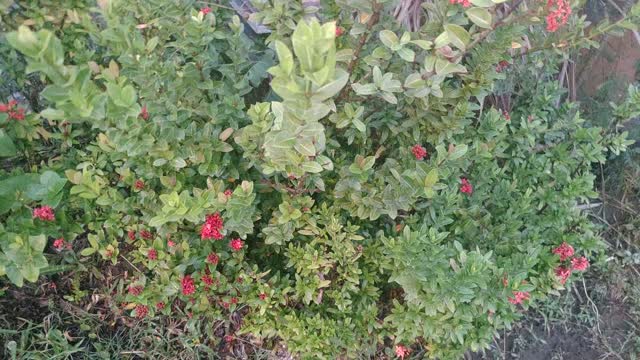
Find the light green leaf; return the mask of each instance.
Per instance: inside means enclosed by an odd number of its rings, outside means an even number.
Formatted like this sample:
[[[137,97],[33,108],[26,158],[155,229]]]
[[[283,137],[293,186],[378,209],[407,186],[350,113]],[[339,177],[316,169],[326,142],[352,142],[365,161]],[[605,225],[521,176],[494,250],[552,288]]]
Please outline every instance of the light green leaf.
[[[399,44],[399,40],[396,34],[393,32],[389,30],[383,30],[379,32],[379,37],[383,44],[387,47],[393,50],[397,49],[396,48]]]
[[[467,9],[466,13],[470,20],[478,26],[484,28],[488,29],[492,28],[492,17],[488,10],[478,7]]]
[[[470,40],[470,36],[466,30],[462,27],[458,25],[454,24],[445,24],[445,29],[447,36],[452,44],[462,50],[465,49]]]
[[[314,161],[307,161],[309,162],[304,162],[301,167],[305,172],[314,173],[318,173],[322,172],[323,169],[321,165]]]
[[[404,48],[400,48],[397,52],[400,57],[404,60],[408,62],[413,62],[415,59],[415,55],[414,51],[406,47],[402,47]]]
[[[17,151],[12,139],[3,131],[5,130],[0,129],[0,157],[10,157],[16,155]]]
[[[280,67],[286,75],[291,75],[294,69],[293,55],[289,49],[285,44],[280,41],[276,41],[275,43],[277,55],[279,60]]]
[[[47,240],[46,239],[46,235],[42,234],[41,235],[33,236],[29,236],[29,244],[32,249],[37,252],[42,253],[46,245]]]

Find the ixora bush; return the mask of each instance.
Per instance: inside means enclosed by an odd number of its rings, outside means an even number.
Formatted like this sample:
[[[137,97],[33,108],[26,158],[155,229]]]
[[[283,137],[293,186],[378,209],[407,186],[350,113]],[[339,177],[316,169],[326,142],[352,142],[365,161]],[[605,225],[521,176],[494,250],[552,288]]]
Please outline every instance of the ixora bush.
[[[96,8],[79,1],[65,1],[67,11],[43,17],[42,7],[53,5],[32,0],[10,8],[5,17],[17,18],[2,43],[2,54],[17,65],[5,71],[24,87],[37,80],[46,86],[36,97],[39,105],[7,99],[0,107],[0,157],[11,166],[0,175],[0,273],[19,287],[43,275],[68,270],[102,272],[111,267],[125,267],[129,273],[112,284],[111,311],[117,316],[157,321],[172,317],[193,325],[205,323],[208,335],[228,348],[241,339],[276,339],[303,359],[388,355],[402,357],[421,351],[433,358],[459,358],[465,351],[486,349],[501,328],[510,327],[527,308],[564,289],[602,253],[603,245],[589,220],[575,205],[595,196],[591,164],[604,162],[609,153],[617,154],[630,144],[616,126],[639,111],[632,101],[616,109],[613,131],[589,127],[572,105],[557,105],[563,94],[555,82],[544,82],[515,96],[511,113],[491,107],[487,99],[517,64],[511,57],[523,53],[548,67],[528,70],[551,74],[559,57],[575,48],[592,45],[599,34],[632,26],[638,8],[620,22],[589,27],[583,18],[573,16],[568,2],[435,1],[427,2],[346,0],[306,9],[293,2],[261,2],[253,18],[274,31],[259,38],[226,6],[207,7],[186,1],[98,1]]]

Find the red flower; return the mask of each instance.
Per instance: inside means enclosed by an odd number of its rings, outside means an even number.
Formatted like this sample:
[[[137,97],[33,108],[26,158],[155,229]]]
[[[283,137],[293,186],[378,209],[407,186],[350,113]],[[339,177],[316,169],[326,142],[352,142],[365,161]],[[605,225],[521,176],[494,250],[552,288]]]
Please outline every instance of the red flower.
[[[200,10],[200,12],[204,15],[206,15],[212,11],[212,9],[208,7],[205,7]]]
[[[558,30],[560,26],[566,24],[571,13],[571,9],[568,0],[548,0],[547,5],[547,10],[549,10],[549,13],[546,18],[547,26],[547,31],[554,32]]]
[[[234,297],[231,298],[231,303],[233,304],[237,304],[238,302],[238,298]]]
[[[148,120],[149,116],[149,114],[147,110],[147,106],[145,105],[144,105],[141,110],[139,114],[139,118],[140,117],[145,120]]]
[[[174,247],[176,245],[173,241],[169,240],[168,239],[167,245],[170,247]]]
[[[213,238],[219,240],[223,238],[221,231],[223,230],[223,220],[219,213],[216,213],[212,215],[208,215],[204,224],[201,230],[201,239],[209,239]]]
[[[206,262],[210,264],[215,265],[219,262],[219,258],[217,254],[212,252],[212,253],[209,254],[206,259]]]
[[[460,192],[471,195],[473,192],[473,187],[466,178],[462,178],[460,179],[461,181]]]
[[[150,249],[148,252],[148,259],[151,260],[157,260],[158,254],[156,250],[154,249]]]
[[[427,156],[427,152],[425,148],[418,144],[417,144],[413,146],[411,150],[413,154],[417,160],[422,160]]]
[[[232,338],[234,337],[230,335],[226,335],[224,338],[225,342],[229,342],[228,343],[232,342],[234,338]]]
[[[230,189],[228,189],[224,191],[224,195],[227,197],[231,197],[233,195],[233,191]]]
[[[63,238],[58,238],[60,239],[56,239],[53,243],[53,247],[58,250],[60,250],[64,248],[65,246],[65,242]]]
[[[222,305],[225,309],[228,309],[230,306],[231,305],[227,302],[223,302]]]
[[[260,300],[265,300],[267,296],[265,293],[260,293],[259,296]]]
[[[9,111],[9,109],[10,109],[8,105],[3,103],[0,103],[0,112],[1,112],[5,113]]]
[[[522,301],[529,299],[530,294],[527,292],[517,291],[513,291],[513,297],[508,297],[508,301],[513,304],[516,305],[522,303]]]
[[[15,99],[11,99],[8,103],[8,105],[10,109],[16,106],[17,105],[17,101]]]
[[[54,221],[55,217],[54,212],[52,208],[48,206],[44,206],[37,208],[33,209],[33,218],[37,218],[42,220],[45,221]]]
[[[244,245],[244,243],[241,239],[237,238],[236,239],[232,239],[229,244],[233,251],[240,251]]]
[[[504,69],[508,68],[510,64],[507,61],[503,60],[501,61],[500,61],[496,67],[496,71],[500,73],[500,72],[504,71]]]
[[[573,258],[571,261],[572,266],[573,270],[579,271],[583,271],[587,269],[590,265],[588,260],[585,256],[578,258]]]
[[[560,266],[555,269],[555,273],[557,277],[558,277],[561,284],[565,284],[572,272],[573,271],[569,268],[561,266]]]
[[[9,118],[12,118],[16,120],[24,120],[25,118],[24,108],[19,108],[15,111],[10,111],[8,112],[9,116]]]
[[[139,180],[136,180],[134,185],[135,189],[140,190],[144,189],[145,184],[144,183],[142,180],[138,179]]]
[[[192,295],[195,291],[195,287],[193,278],[189,275],[186,275],[181,281],[182,291],[183,295],[187,295],[185,296]]]
[[[503,116],[504,116],[506,121],[510,121],[511,119],[509,112],[505,110],[503,110]]]
[[[335,35],[336,37],[340,37],[344,33],[344,29],[343,28],[338,26],[337,28],[336,26]]]
[[[449,0],[450,4],[460,4],[465,8],[469,7],[471,4],[469,0]]]
[[[148,307],[144,305],[137,305],[135,309],[137,319],[141,319],[147,316],[148,314]]]
[[[396,356],[402,359],[409,354],[409,349],[404,346],[400,344],[399,344],[395,346],[395,352]]]
[[[141,229],[140,234],[143,239],[149,240],[152,239],[153,236],[152,233],[146,230],[142,230]]]
[[[166,307],[165,306],[164,302],[158,302],[156,305],[156,309],[158,310],[162,310]]]
[[[214,280],[213,279],[210,275],[206,274],[201,277],[201,281],[208,287],[213,285],[214,284]]]
[[[136,232],[133,230],[129,230],[127,236],[128,234],[128,238],[133,241],[134,239],[135,241],[136,236]]]
[[[144,288],[140,285],[130,285],[128,288],[128,293],[134,296],[137,296],[141,294]]]
[[[563,261],[573,256],[574,254],[574,248],[570,245],[565,242],[564,241],[561,245],[552,250],[553,253],[560,256],[560,260]]]

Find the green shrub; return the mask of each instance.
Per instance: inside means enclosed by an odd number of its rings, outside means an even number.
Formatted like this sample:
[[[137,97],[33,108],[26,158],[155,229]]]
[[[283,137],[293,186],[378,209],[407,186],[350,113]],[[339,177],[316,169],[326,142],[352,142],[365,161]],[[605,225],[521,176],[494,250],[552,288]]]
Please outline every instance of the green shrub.
[[[409,33],[391,15],[397,2],[345,1],[322,3],[322,24],[292,2],[263,2],[256,17],[274,31],[266,38],[254,34],[225,6],[202,9],[190,1],[98,1],[99,8],[67,0],[66,22],[34,17],[27,27],[14,22],[1,53],[26,62],[26,73],[35,73],[46,86],[38,96],[43,111],[26,110],[25,120],[15,118],[21,102],[0,114],[0,156],[13,167],[1,174],[0,272],[17,285],[59,270],[125,266],[134,275],[120,282],[111,309],[114,314],[154,320],[166,316],[228,323],[232,317],[242,317],[242,327],[225,326],[222,341],[232,342],[242,334],[279,339],[302,358],[376,356],[386,345],[388,356],[423,347],[429,357],[457,358],[465,351],[486,349],[501,328],[510,327],[528,307],[563,289],[567,274],[584,268],[583,256],[595,263],[603,247],[594,227],[576,205],[596,196],[590,166],[626,149],[625,135],[587,126],[573,105],[556,106],[563,94],[555,82],[545,81],[517,96],[510,114],[490,106],[486,98],[506,84],[505,69],[513,63],[511,52],[533,41],[527,51],[544,58],[595,43],[598,34],[632,26],[632,18],[587,29],[583,18],[572,17],[565,27],[560,11],[567,3],[504,6],[500,1],[425,2],[425,24]],[[16,18],[48,4],[30,0],[24,8],[12,9]],[[546,16],[561,21],[559,30],[539,19]],[[633,113],[618,112],[620,123]],[[25,79],[16,64],[14,78]]]

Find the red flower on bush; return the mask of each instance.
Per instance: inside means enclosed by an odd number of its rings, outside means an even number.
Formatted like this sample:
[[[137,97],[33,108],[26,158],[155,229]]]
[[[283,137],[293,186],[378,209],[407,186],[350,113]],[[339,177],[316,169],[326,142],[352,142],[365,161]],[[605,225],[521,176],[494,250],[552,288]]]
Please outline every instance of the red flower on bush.
[[[200,10],[200,12],[204,15],[206,15],[212,11],[213,10],[209,7],[205,7]]]
[[[573,271],[569,268],[562,266],[560,266],[555,269],[555,275],[558,277],[561,284],[565,284],[572,272]]]
[[[137,296],[141,294],[144,289],[143,286],[139,285],[130,285],[128,288],[128,293],[134,296]]]
[[[176,245],[173,241],[169,240],[168,241],[167,243],[168,247],[174,247]]]
[[[409,354],[409,352],[408,348],[400,344],[395,346],[395,352],[396,356],[402,359]]]
[[[150,249],[148,252],[148,259],[151,260],[157,260],[158,254],[156,250],[154,249]]]
[[[465,178],[464,177],[459,180],[461,181],[460,192],[471,195],[473,192],[473,187],[471,183]]]
[[[214,280],[213,279],[210,275],[206,274],[201,277],[201,281],[208,287],[213,285],[214,284]]]
[[[233,251],[239,251],[243,248],[244,244],[244,243],[241,239],[237,238],[236,239],[232,239],[229,244]]]
[[[158,310],[162,310],[166,307],[165,306],[164,302],[158,302],[156,305],[156,309]]]
[[[503,110],[503,116],[504,116],[506,121],[510,121],[511,119],[510,114],[507,110]]]
[[[573,270],[579,271],[583,271],[587,269],[590,265],[588,260],[587,258],[583,256],[584,257],[574,258],[571,261],[571,262]]]
[[[265,293],[260,293],[259,296],[260,300],[265,300],[267,296]]]
[[[24,120],[25,116],[24,111],[26,110],[23,108],[19,108],[15,110],[13,110],[16,105],[17,105],[17,101],[12,99],[7,103],[9,104],[0,103],[0,112],[7,113],[8,113],[10,119],[20,120]]]
[[[55,217],[54,212],[52,208],[48,206],[44,206],[37,208],[33,209],[33,218],[37,218],[44,221],[54,221]]]
[[[496,67],[496,71],[500,73],[501,72],[508,68],[510,64],[505,60],[501,60]]]
[[[237,304],[239,300],[237,299],[239,298],[233,297],[231,299],[231,303],[233,304]]]
[[[335,35],[336,37],[340,37],[344,33],[344,29],[341,27],[337,26],[335,31]]]
[[[213,238],[219,240],[223,238],[222,232],[224,223],[222,218],[218,212],[212,215],[208,215],[204,224],[201,230],[201,239],[209,239]]]
[[[148,307],[144,305],[137,305],[135,309],[137,319],[141,319],[147,316],[148,312]]]
[[[560,260],[563,261],[573,256],[574,254],[574,248],[570,245],[565,242],[564,241],[561,245],[552,250],[553,253],[560,256]]]
[[[417,160],[422,160],[427,156],[427,152],[425,148],[418,144],[417,144],[413,146],[411,150],[413,154]]]
[[[148,120],[149,116],[149,114],[147,110],[147,106],[145,105],[144,105],[141,110],[139,114],[139,118],[140,117],[145,120]]]
[[[527,292],[517,291],[513,291],[513,297],[508,297],[508,301],[513,304],[516,305],[521,303],[525,300],[529,299],[530,294]]]
[[[229,189],[228,189],[224,191],[224,195],[229,198],[230,197],[233,195],[233,190]]]
[[[134,186],[136,190],[140,190],[144,189],[145,184],[144,183],[141,179],[137,179],[139,180],[136,180]]]
[[[465,8],[472,6],[469,0],[449,0],[450,4],[454,5],[455,4],[460,4]]]
[[[571,8],[568,0],[548,0],[547,5],[547,10],[549,10],[549,13],[546,18],[547,26],[547,31],[554,32],[558,30],[560,26],[566,24],[571,13]]]
[[[141,230],[140,232],[140,236],[144,239],[148,240],[152,239],[153,236],[152,233],[146,230]]]
[[[233,339],[234,339],[232,335],[226,335],[224,338],[225,342],[229,343],[233,341]]]
[[[65,246],[65,242],[63,238],[58,238],[60,239],[56,239],[53,243],[53,247],[57,250],[62,250]]]
[[[213,252],[209,254],[206,259],[206,262],[210,264],[215,265],[219,262],[219,257],[215,252],[214,254]]]
[[[128,238],[133,241],[134,240],[136,239],[136,232],[133,230],[129,230],[127,236],[128,234]]]
[[[191,295],[196,292],[195,291],[195,286],[193,278],[189,275],[185,275],[181,281],[182,291],[183,295],[187,295],[185,296]]]

